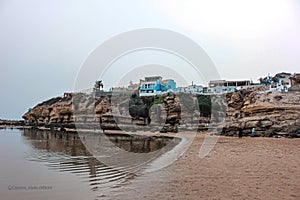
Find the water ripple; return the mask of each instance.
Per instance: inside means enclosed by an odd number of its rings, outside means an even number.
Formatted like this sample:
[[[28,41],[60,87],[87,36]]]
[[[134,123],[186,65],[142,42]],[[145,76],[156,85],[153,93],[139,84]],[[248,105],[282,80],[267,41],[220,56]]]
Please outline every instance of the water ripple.
[[[24,156],[26,160],[30,161],[43,163],[51,170],[57,171],[59,173],[71,173],[76,175],[84,182],[88,182],[92,191],[101,191],[101,193],[108,192],[113,188],[118,188],[135,177],[139,166],[139,164],[121,167],[110,167],[105,165],[90,154],[82,143],[79,136],[75,134],[67,133],[64,134],[47,131],[33,130],[24,130],[23,137],[27,142],[31,148],[26,152]],[[162,139],[158,139],[159,145],[165,145]],[[118,140],[118,144],[121,145],[120,140]],[[128,142],[127,137],[124,142]],[[135,150],[140,148],[134,148]],[[128,143],[125,144],[128,146]]]

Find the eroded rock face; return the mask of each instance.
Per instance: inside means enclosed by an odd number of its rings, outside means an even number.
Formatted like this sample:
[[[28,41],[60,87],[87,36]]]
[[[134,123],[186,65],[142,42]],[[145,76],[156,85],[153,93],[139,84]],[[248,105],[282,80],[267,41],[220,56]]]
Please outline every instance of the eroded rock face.
[[[241,128],[244,135],[250,135],[253,127],[255,131],[256,136],[271,136],[275,134],[280,134],[294,136],[300,128],[300,93],[292,92],[287,93],[275,92],[264,92],[262,87],[258,89],[250,91],[239,91],[231,94],[227,94],[228,106],[226,122],[222,127],[222,134],[231,136],[233,135],[237,135],[237,131]]]
[[[181,115],[181,108],[179,100],[180,99],[173,94],[169,94],[164,96],[164,106],[163,108],[167,115],[165,121],[165,123],[161,130],[161,132],[178,132],[178,127],[180,123]]]
[[[0,119],[0,128],[2,128],[6,126],[24,126],[24,120],[6,120]]]
[[[66,127],[72,125],[74,121],[73,118],[73,113],[72,102],[70,98],[66,98],[56,97],[58,98],[53,98],[40,104],[39,104],[32,109],[27,112],[23,116],[27,125],[42,126],[47,126],[53,124],[54,124],[61,127],[65,126]]]
[[[226,121],[217,125],[222,135],[232,136],[236,136],[239,129],[243,129],[243,135],[250,135],[253,128],[255,128],[255,136],[271,136],[275,134],[281,134],[295,137],[300,128],[300,93],[294,92],[285,93],[275,92],[265,92],[265,88],[259,86],[258,88],[238,91],[233,93],[228,93],[225,98],[228,102],[220,102],[224,100],[217,100],[217,104],[222,105],[227,103],[226,116],[220,116],[225,114],[217,111],[209,118],[193,113],[193,108],[196,104],[195,99],[184,96],[180,94],[166,94],[162,96],[162,102],[151,106],[149,113],[152,127],[158,127],[161,132],[177,132],[179,128],[193,129],[187,125],[196,123],[201,131],[206,129],[208,123],[212,123],[217,120],[217,115]],[[134,121],[126,108],[115,109],[115,105],[111,102],[111,93],[104,93],[97,96],[78,93],[71,97],[63,98],[61,97],[53,98],[38,105],[24,115],[25,123],[29,125],[52,127],[71,128],[75,128],[75,124],[84,128],[87,126],[93,127],[100,126],[104,129],[120,129],[118,125],[122,124],[129,129],[133,124],[144,126],[148,125],[146,120],[141,118]],[[121,113],[113,113],[116,110]],[[119,114],[123,114],[123,117]]]

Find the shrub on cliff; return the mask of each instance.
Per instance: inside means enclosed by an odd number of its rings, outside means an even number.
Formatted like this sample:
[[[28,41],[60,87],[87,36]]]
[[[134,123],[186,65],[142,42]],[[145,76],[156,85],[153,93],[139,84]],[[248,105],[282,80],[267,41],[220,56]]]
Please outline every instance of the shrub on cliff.
[[[198,98],[198,104],[200,112],[200,116],[205,117],[210,117],[211,115],[211,111],[212,107],[211,98],[209,95],[199,95]]]

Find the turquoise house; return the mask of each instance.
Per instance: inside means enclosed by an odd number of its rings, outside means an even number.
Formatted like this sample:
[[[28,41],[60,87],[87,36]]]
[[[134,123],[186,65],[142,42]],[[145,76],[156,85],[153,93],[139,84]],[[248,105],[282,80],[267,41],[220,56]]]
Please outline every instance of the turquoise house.
[[[169,91],[174,91],[176,87],[176,82],[172,79],[168,79],[164,80],[163,81],[161,76],[155,76],[151,77],[145,77],[145,80],[140,80],[140,96],[154,96],[154,95],[163,93]]]

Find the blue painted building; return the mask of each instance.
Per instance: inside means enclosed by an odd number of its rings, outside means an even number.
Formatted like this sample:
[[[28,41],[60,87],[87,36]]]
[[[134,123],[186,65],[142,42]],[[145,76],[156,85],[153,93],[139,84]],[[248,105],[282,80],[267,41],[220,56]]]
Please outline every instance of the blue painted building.
[[[168,91],[174,91],[176,87],[176,83],[173,79],[169,79],[163,80],[161,76],[155,76],[151,77],[145,77],[145,80],[140,80],[140,96],[153,96],[157,94],[161,94]]]

